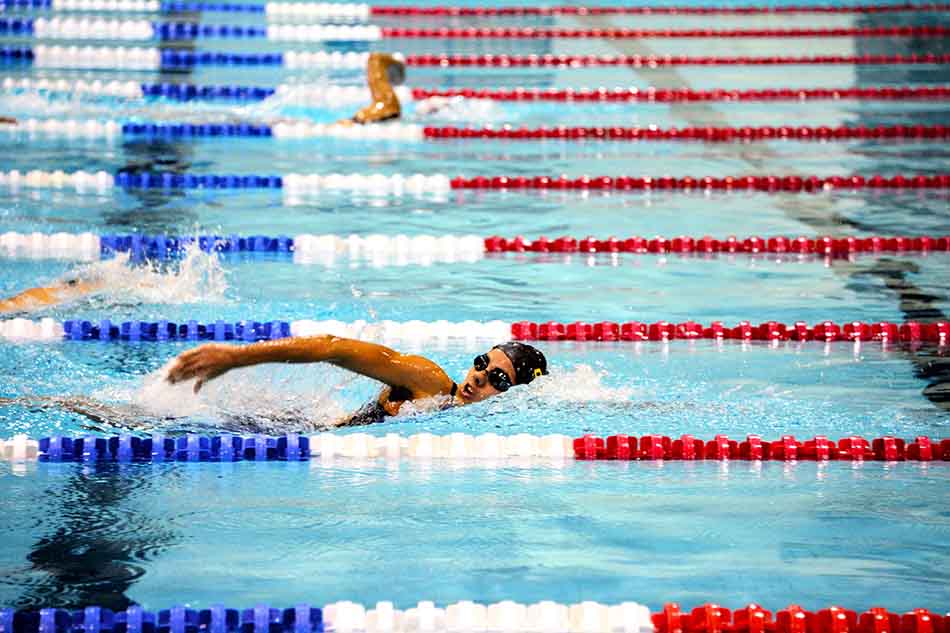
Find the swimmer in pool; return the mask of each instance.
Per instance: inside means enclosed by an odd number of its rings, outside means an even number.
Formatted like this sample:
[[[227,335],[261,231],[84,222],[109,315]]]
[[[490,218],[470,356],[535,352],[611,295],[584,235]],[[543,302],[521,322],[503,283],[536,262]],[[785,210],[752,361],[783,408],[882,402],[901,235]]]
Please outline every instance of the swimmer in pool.
[[[260,342],[242,346],[219,344],[207,344],[180,354],[167,374],[167,380],[172,384],[194,379],[194,392],[198,392],[205,383],[233,369],[266,363],[303,363],[326,362],[381,382],[386,386],[377,398],[340,422],[335,426],[352,426],[376,423],[397,414],[405,402],[441,397],[446,407],[471,404],[506,391],[516,385],[528,384],[539,376],[547,374],[546,358],[537,348],[523,343],[511,342],[495,346],[487,352],[477,356],[461,384],[456,384],[438,364],[422,356],[403,354],[382,345],[328,335]]]
[[[30,312],[80,298],[96,292],[103,288],[104,281],[96,279],[84,279],[73,277],[52,285],[31,288],[5,299],[0,299],[0,315]]]
[[[367,81],[371,93],[372,103],[358,111],[352,118],[339,121],[341,125],[361,125],[384,122],[399,119],[402,114],[401,104],[393,87],[404,84],[406,75],[405,63],[401,55],[375,52],[370,54],[367,65]],[[432,115],[459,105],[464,101],[464,97],[440,97],[436,96],[420,100],[415,107],[416,114],[426,116]]]
[[[0,116],[0,125],[6,124],[9,125],[17,125],[18,121],[14,118],[10,117]]]
[[[375,52],[369,55],[367,66],[367,82],[369,86],[372,100],[371,104],[359,110],[352,118],[340,121],[341,124],[355,124],[362,125],[387,121],[397,119],[401,116],[401,105],[393,86],[402,84],[405,80],[405,65],[400,56]]]
[[[252,414],[227,414],[224,421],[229,429],[247,432],[273,431],[275,426],[288,430],[322,430],[379,423],[396,414],[406,402],[434,399],[441,409],[475,403],[507,391],[513,386],[531,383],[536,377],[548,374],[545,355],[533,346],[517,342],[504,343],[475,358],[463,381],[457,385],[436,362],[420,356],[406,355],[381,345],[327,335],[262,342],[240,346],[221,344],[206,344],[179,355],[165,377],[172,384],[194,379],[194,392],[198,392],[205,383],[233,369],[266,363],[297,363],[326,362],[378,381],[385,385],[378,397],[355,412],[336,421],[318,425],[309,424],[300,412],[289,411],[257,417]],[[91,429],[103,432],[119,427],[140,431],[153,425],[155,418],[143,407],[131,404],[119,405],[105,403],[86,396],[23,396],[11,398],[0,398],[0,405],[17,405],[41,410],[58,409],[78,414],[101,426],[86,426]],[[163,417],[166,426],[177,418]]]

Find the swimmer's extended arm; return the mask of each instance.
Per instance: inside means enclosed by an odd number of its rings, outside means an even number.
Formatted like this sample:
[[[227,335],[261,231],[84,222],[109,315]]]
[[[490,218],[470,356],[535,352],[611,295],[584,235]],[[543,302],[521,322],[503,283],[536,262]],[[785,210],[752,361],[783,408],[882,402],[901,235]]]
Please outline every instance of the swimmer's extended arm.
[[[353,118],[353,122],[360,124],[374,123],[380,121],[399,117],[401,113],[401,105],[389,78],[389,68],[402,63],[389,54],[375,52],[370,54],[367,65],[367,79],[372,98],[372,103],[358,111]]]
[[[0,124],[9,124],[14,125],[18,124],[17,119],[11,117],[1,116],[0,117]]]
[[[101,284],[93,281],[72,280],[61,285],[31,288],[6,299],[0,299],[0,314],[30,311],[59,304],[94,292],[101,288]]]
[[[404,387],[410,390],[415,398],[450,393],[453,383],[441,367],[429,359],[414,355],[406,355],[381,345],[328,335],[307,337],[297,337],[238,346],[219,344],[207,344],[181,354],[168,372],[167,380],[173,384],[196,377],[195,392],[207,381],[215,378],[232,369],[265,363],[299,363],[326,362],[390,385]]]

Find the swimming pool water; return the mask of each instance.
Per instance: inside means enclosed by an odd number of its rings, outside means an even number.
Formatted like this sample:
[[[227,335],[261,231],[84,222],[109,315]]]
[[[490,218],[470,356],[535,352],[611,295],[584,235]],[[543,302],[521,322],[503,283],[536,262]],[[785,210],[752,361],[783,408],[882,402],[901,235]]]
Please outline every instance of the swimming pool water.
[[[421,462],[315,461],[309,463],[117,465],[0,464],[0,605],[24,607],[231,605],[393,601],[400,608],[421,600],[641,602],[657,610],[664,602],[824,606],[950,609],[948,475],[946,464]],[[111,291],[30,314],[30,318],[139,320],[449,320],[781,322],[947,320],[950,258],[937,253],[834,260],[776,256],[499,255],[468,263],[392,266],[338,257],[333,266],[296,261],[291,255],[201,255],[148,272],[110,260],[98,264],[0,257],[0,297],[69,275],[98,274],[109,281]],[[497,399],[463,409],[400,416],[384,424],[339,432],[598,434],[728,436],[949,436],[947,348],[837,344],[543,343],[553,375]],[[950,210],[946,192],[835,192],[812,195],[454,191],[442,196],[345,195],[326,192],[294,198],[271,191],[115,191],[107,195],[0,189],[0,232],[319,234],[594,236],[946,235]],[[206,139],[87,141],[0,136],[0,170],[139,170],[226,174],[351,173],[479,175],[673,175],[945,173],[950,165],[946,142],[840,142],[683,143]],[[186,343],[16,343],[0,340],[0,398],[75,395],[136,408],[135,432],[311,432],[374,397],[379,385],[323,366],[268,366],[232,372],[196,395],[161,383],[161,369]],[[844,101],[589,105],[502,103],[480,111],[488,120],[435,119],[435,125],[692,125],[945,125],[947,102]],[[730,88],[947,85],[948,66],[841,66],[536,69],[410,68],[409,85],[424,87],[657,87]],[[947,38],[785,40],[403,40],[385,43],[405,53],[787,55],[947,53]],[[350,108],[307,108],[280,102],[211,104],[93,98],[0,91],[0,115],[128,121],[267,120],[284,116],[328,122],[352,113]],[[945,12],[915,14],[685,18],[497,20],[476,23],[594,28],[880,26],[947,23]],[[176,72],[69,71],[0,65],[3,76],[272,86],[291,81],[360,85],[361,72],[208,67]],[[121,432],[35,402],[0,406],[0,437]],[[481,350],[453,342],[419,350],[460,378]],[[320,47],[249,41],[200,41],[198,49],[261,52]],[[255,23],[250,15],[196,15],[202,23]],[[473,20],[419,21],[419,26],[473,25]],[[31,43],[3,35],[3,46]]]
[[[15,477],[7,464],[0,465],[0,476],[13,509],[0,519],[10,538],[0,552],[0,563],[6,571],[0,601],[23,606],[96,603],[122,609],[131,601],[151,609],[184,602],[197,609],[214,604],[295,604],[318,597],[328,602],[358,597],[367,605],[383,599],[411,606],[421,594],[441,605],[473,597],[486,604],[506,599],[529,603],[541,600],[622,602],[632,596],[655,609],[664,602],[784,605],[792,601],[810,609],[824,608],[831,598],[856,610],[883,604],[894,610],[946,603],[947,514],[945,500],[948,470],[942,465],[714,463],[523,465],[389,465],[343,461],[329,463],[201,464],[88,468],[73,464],[31,466],[32,472]]]

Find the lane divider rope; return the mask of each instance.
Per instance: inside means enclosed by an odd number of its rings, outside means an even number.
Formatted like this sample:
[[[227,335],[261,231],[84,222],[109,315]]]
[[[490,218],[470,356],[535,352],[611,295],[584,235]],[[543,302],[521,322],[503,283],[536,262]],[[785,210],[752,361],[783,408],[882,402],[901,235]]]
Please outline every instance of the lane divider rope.
[[[371,16],[384,16],[411,17],[417,16],[432,17],[495,17],[605,15],[751,15],[801,13],[832,14],[912,12],[935,11],[950,11],[950,5],[942,4],[859,4],[839,6],[815,5],[784,5],[708,6],[636,6],[602,7],[574,6],[534,7],[526,6],[498,7],[459,7],[371,6]],[[295,6],[299,3],[270,3]]]
[[[665,603],[661,611],[653,612],[639,603],[627,602],[611,605],[588,601],[568,605],[545,600],[529,605],[506,600],[488,605],[464,600],[438,608],[432,601],[422,601],[404,611],[395,608],[392,602],[378,602],[372,607],[344,600],[315,608],[306,603],[282,610],[263,604],[243,610],[218,605],[199,610],[178,606],[150,612],[137,605],[120,612],[92,605],[76,611],[48,608],[31,611],[0,610],[0,625],[6,633],[61,633],[72,630],[139,633],[160,628],[170,633],[185,633],[196,628],[206,628],[213,633],[321,633],[325,631],[379,633],[418,633],[430,631],[528,631],[538,633],[674,633],[678,631],[713,633],[724,631],[739,633],[805,633],[812,630],[839,633],[946,633],[950,617],[920,607],[902,614],[877,607],[861,612],[836,606],[809,612],[794,604],[774,613],[754,603],[734,611],[711,602],[685,611],[676,603]]]
[[[666,29],[630,29],[624,28],[600,29],[532,28],[420,28],[380,27],[372,25],[277,24],[267,26],[206,24],[186,22],[153,22],[138,19],[80,18],[0,18],[0,35],[32,36],[37,39],[104,40],[153,40],[172,41],[202,39],[266,39],[270,41],[308,42],[323,41],[378,41],[383,39],[424,38],[454,39],[639,39],[700,38],[803,38],[888,37],[941,38],[950,34],[950,27],[935,25],[927,26],[802,28]]]
[[[927,175],[921,174],[831,176],[791,176],[769,175],[683,177],[663,176],[554,176],[483,176],[450,178],[442,174],[385,175],[339,174],[235,175],[128,172],[121,171],[113,175],[101,170],[95,173],[33,170],[26,172],[12,170],[0,173],[0,186],[12,189],[70,189],[80,192],[106,193],[114,188],[133,189],[282,189],[288,197],[314,194],[324,191],[340,191],[378,195],[442,195],[452,190],[656,191],[694,191],[792,193],[818,193],[836,190],[950,190],[950,174]]]
[[[515,141],[560,141],[565,142],[600,141],[653,142],[680,141],[707,142],[796,141],[908,140],[919,141],[944,140],[950,138],[950,126],[939,125],[851,126],[816,126],[704,127],[662,128],[654,126],[638,127],[592,127],[566,126],[531,128],[506,126],[502,127],[467,128],[450,126],[435,127],[395,122],[382,125],[362,126],[315,123],[304,121],[293,123],[280,122],[274,125],[247,123],[123,123],[113,120],[40,119],[28,118],[19,121],[17,125],[0,126],[0,133],[8,136],[30,138],[37,136],[79,140],[101,139],[114,142],[120,137],[197,138],[225,137],[295,139],[326,138],[352,140],[417,141],[427,140],[484,139]]]
[[[138,0],[1,0],[0,5],[13,9],[44,9],[56,11],[144,12],[211,12],[265,14],[269,17],[309,17],[317,19],[336,19],[365,20],[371,17],[501,17],[612,15],[636,15],[640,16],[661,15],[704,15],[841,14],[875,14],[905,12],[944,12],[950,10],[950,5],[938,3],[860,4],[843,6],[801,5],[765,6],[761,5],[704,7],[688,6],[583,7],[577,6],[533,7],[526,6],[504,7],[463,7],[375,6],[353,3],[299,2],[268,2],[261,4],[225,2]]]
[[[711,602],[685,611],[676,603],[665,603],[661,611],[653,612],[639,603],[627,602],[611,605],[588,601],[568,605],[545,600],[531,605],[507,601],[489,604],[460,601],[439,609],[432,601],[422,601],[404,611],[395,608],[392,602],[378,602],[372,607],[344,600],[315,608],[305,603],[283,610],[264,604],[243,610],[218,605],[199,610],[178,606],[149,612],[135,605],[122,612],[92,605],[76,611],[48,608],[31,611],[0,610],[0,626],[8,633],[58,633],[77,629],[110,633],[115,629],[135,633],[160,628],[171,633],[186,633],[192,629],[205,627],[213,633],[321,633],[326,630],[347,633],[420,633],[426,631],[529,631],[539,633],[671,633],[677,631],[755,633],[805,633],[809,631],[829,631],[835,633],[945,633],[950,617],[920,607],[902,614],[874,606],[863,613],[836,606],[809,612],[794,604],[774,613],[754,603],[734,611]]]
[[[704,65],[709,66],[732,65],[762,66],[781,65],[859,65],[950,64],[950,54],[927,54],[902,55],[870,55],[773,56],[698,56],[676,55],[655,56],[627,55],[511,55],[507,54],[451,55],[406,55],[406,63],[410,66],[472,67],[506,68],[511,67],[552,67],[577,68],[605,66],[656,67]]]
[[[602,29],[524,28],[380,28],[380,37],[384,39],[405,38],[470,39],[666,39],[675,38],[716,38],[721,39],[744,38],[826,38],[849,37],[944,37],[950,32],[950,28],[941,26],[899,26],[893,27],[779,28],[687,29],[632,29],[624,28]]]
[[[188,68],[200,66],[284,67],[288,69],[334,69],[365,70],[368,53],[332,51],[289,51],[257,54],[208,51],[161,50],[157,48],[141,47],[39,45],[35,47],[0,46],[0,63],[25,63],[44,68],[63,68],[142,70]],[[732,57],[671,55],[664,56],[472,55],[406,55],[407,65],[421,67],[489,67],[494,68],[539,67],[580,68],[602,66],[660,67],[692,65],[718,66],[725,65],[763,66],[782,65],[895,65],[950,64],[950,54],[928,54],[903,55],[857,55]]]
[[[162,98],[176,101],[213,100],[249,101],[256,102],[276,96],[283,104],[302,105],[313,107],[342,107],[368,103],[371,97],[369,90],[364,86],[347,86],[319,84],[280,84],[274,87],[231,85],[211,85],[176,83],[143,83],[135,81],[67,79],[63,78],[29,78],[5,77],[0,82],[0,89],[9,92],[20,91],[95,97],[116,97],[132,100],[140,100],[146,98]],[[410,88],[398,85],[394,90],[401,102],[413,102],[413,96]],[[898,88],[898,92],[904,92],[906,88]],[[932,98],[940,98],[935,91]],[[890,89],[884,88],[882,95]]]
[[[204,252],[237,253],[292,253],[295,263],[331,263],[338,258],[366,259],[381,263],[420,262],[475,262],[490,254],[518,253],[694,255],[733,254],[755,255],[766,254],[822,257],[831,259],[848,258],[864,254],[882,254],[921,255],[950,252],[950,235],[842,237],[826,236],[815,237],[755,236],[740,238],[735,236],[719,239],[709,236],[635,237],[598,239],[590,236],[581,238],[567,236],[550,239],[544,236],[529,240],[522,237],[506,238],[498,236],[482,237],[474,235],[367,235],[299,234],[295,236],[233,235],[171,236],[167,235],[68,233],[22,233],[9,231],[0,235],[0,255],[38,259],[73,259],[89,261],[119,253],[131,253],[134,260],[175,258],[181,256],[187,247],[196,244]]]
[[[252,608],[239,609],[216,606],[199,610],[180,606],[148,612],[137,606],[114,612],[104,607],[90,606],[75,611],[49,608],[32,611],[0,610],[0,629],[8,633],[62,633],[76,629],[106,633],[117,631],[136,633],[158,630],[168,633],[187,633],[199,628],[214,633],[322,633],[327,630],[342,633],[423,633],[433,631],[496,631],[529,630],[541,633],[654,633],[655,628],[648,607],[632,602],[609,605],[588,601],[575,604],[563,604],[545,601],[529,605],[506,601],[487,605],[466,601],[453,603],[441,608],[428,600],[404,610],[396,609],[392,602],[378,602],[370,608],[350,601],[340,601],[315,608],[307,604],[281,609],[259,604]]]
[[[620,434],[604,438],[587,435],[574,439],[562,434],[501,436],[491,433],[476,435],[454,433],[443,436],[423,432],[405,438],[392,433],[379,437],[363,433],[340,435],[323,433],[311,436],[292,434],[275,437],[260,435],[245,437],[231,435],[209,436],[190,434],[177,438],[156,434],[146,438],[129,435],[104,437],[94,436],[75,437],[55,436],[32,440],[21,434],[0,445],[0,455],[7,459],[34,459],[45,462],[159,462],[304,461],[317,458],[460,459],[548,458],[555,459],[638,461],[678,460],[821,461],[950,461],[950,438],[937,439],[922,435],[910,440],[887,436],[869,439],[859,436],[847,436],[836,441],[820,435],[801,442],[790,434],[771,442],[751,433],[742,442],[721,434],[708,441],[687,434],[677,438],[659,435],[632,436]]]
[[[748,435],[745,441],[732,440],[725,435],[716,435],[713,440],[705,441],[686,434],[676,439],[667,436],[647,435],[638,438],[626,435],[615,435],[604,438],[586,435],[573,441],[574,457],[580,460],[756,460],[791,461],[801,460],[820,461],[840,460],[855,461],[875,460],[880,461],[917,461],[950,460],[950,438],[935,441],[926,436],[918,436],[912,441],[886,436],[869,440],[859,436],[842,437],[837,443],[823,435],[801,442],[791,435],[784,435],[777,441],[767,441],[756,435]]]
[[[322,41],[377,41],[385,37],[384,30],[372,25],[272,24],[266,26],[242,25],[202,24],[188,22],[155,22],[139,19],[85,18],[73,17],[34,18],[0,18],[0,35],[10,34],[25,37],[29,36],[39,40],[114,40],[135,41],[152,40],[173,41],[203,39],[266,39],[270,41],[311,42]],[[918,33],[909,30],[907,35],[926,37],[937,36],[928,28]]]
[[[925,86],[921,87],[877,87],[821,88],[720,89],[700,90],[685,88],[678,89],[636,88],[552,89],[517,88],[500,90],[482,89],[434,89],[412,88],[412,97],[417,100],[432,97],[460,97],[507,101],[603,102],[653,102],[666,103],[720,101],[836,100],[843,99],[882,100],[941,99],[950,98],[950,86]]]
[[[69,320],[61,322],[46,317],[38,321],[17,318],[0,321],[0,338],[27,341],[238,341],[251,342],[289,337],[328,334],[356,339],[389,342],[503,341],[511,339],[531,341],[660,342],[700,340],[779,343],[784,342],[875,342],[887,345],[900,343],[950,345],[950,322],[852,322],[838,323],[828,320],[810,326],[804,320],[788,324],[773,321],[757,324],[745,320],[732,327],[716,320],[707,325],[691,321],[676,322],[547,322],[461,321],[354,322],[301,320],[293,321],[219,321],[203,323],[193,319],[178,323],[164,320],[156,321]]]
[[[689,141],[722,142],[774,140],[795,140],[838,141],[862,139],[950,139],[950,126],[934,125],[858,127],[844,126],[803,126],[793,127],[752,126],[738,127],[707,127],[660,128],[655,126],[637,127],[594,127],[564,126],[535,128],[513,127],[492,128],[426,127],[421,131],[425,139],[496,139],[526,141],[535,140],[556,140],[571,141],[594,140],[617,141]]]
[[[400,86],[394,89],[401,102],[407,102],[435,97],[453,97],[497,101],[553,101],[561,103],[578,103],[601,102],[634,103],[645,102],[666,103],[718,101],[775,101],[842,100],[851,99],[892,101],[950,99],[950,86],[897,86],[830,88],[718,89],[711,90],[638,88],[608,88],[549,90],[522,88],[500,90],[482,89],[429,89]],[[275,96],[285,103],[316,106],[340,106],[367,102],[371,96],[364,86],[342,86],[313,83],[280,84],[274,87],[231,85],[208,85],[185,83],[143,83],[132,81],[48,78],[4,77],[0,83],[0,89],[7,91],[30,91],[138,99],[153,97],[181,101],[222,99],[242,101],[260,101]]]

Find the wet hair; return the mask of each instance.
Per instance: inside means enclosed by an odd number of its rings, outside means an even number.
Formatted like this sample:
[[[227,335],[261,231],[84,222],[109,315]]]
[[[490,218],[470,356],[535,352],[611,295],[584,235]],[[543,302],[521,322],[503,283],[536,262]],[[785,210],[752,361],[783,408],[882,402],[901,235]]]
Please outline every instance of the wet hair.
[[[523,343],[512,341],[507,343],[494,346],[493,349],[499,349],[509,358],[515,370],[515,384],[528,384],[538,376],[548,374],[546,358],[542,352],[533,346]]]
[[[387,77],[391,85],[396,86],[401,85],[405,82],[406,74],[405,64],[397,60],[396,63],[389,64],[386,68]]]

